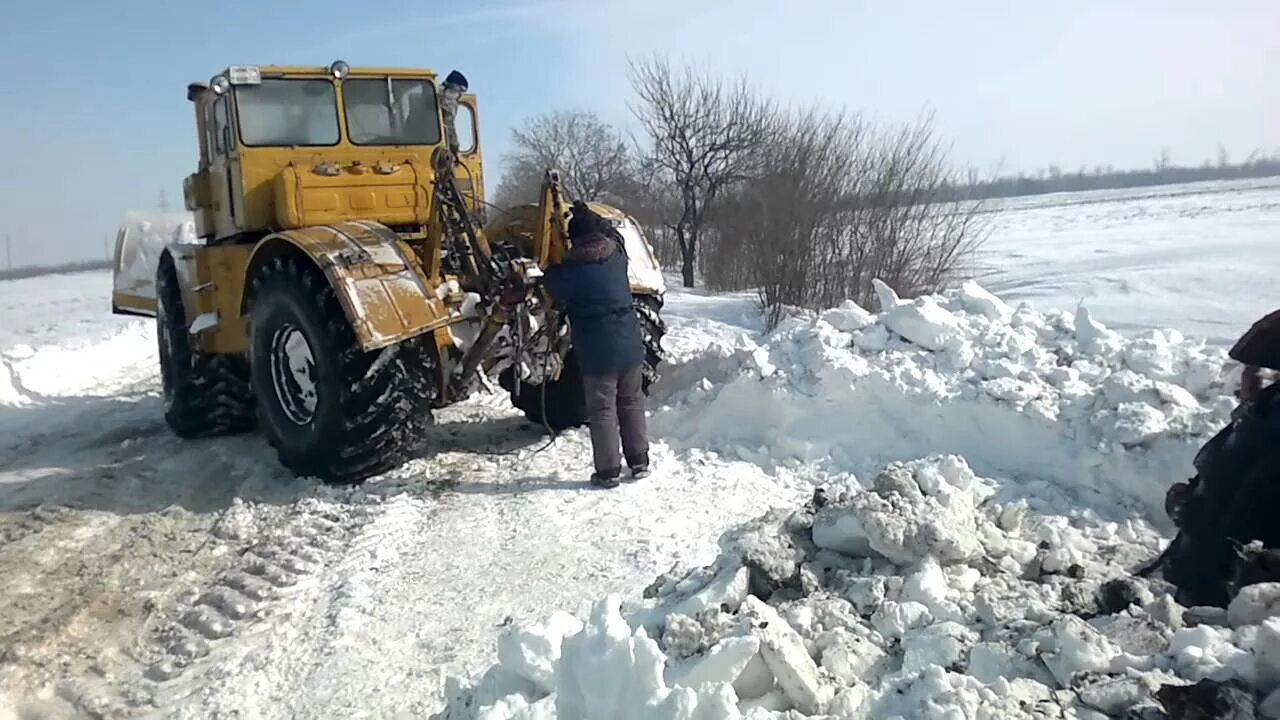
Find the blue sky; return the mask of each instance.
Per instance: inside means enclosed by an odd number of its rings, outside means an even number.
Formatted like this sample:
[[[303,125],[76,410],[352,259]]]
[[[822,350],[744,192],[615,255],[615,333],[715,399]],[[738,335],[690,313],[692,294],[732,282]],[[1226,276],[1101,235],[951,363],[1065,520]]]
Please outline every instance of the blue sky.
[[[229,62],[326,65],[339,57],[353,64],[463,69],[481,101],[481,129],[493,184],[510,128],[532,113],[568,107],[595,109],[614,122],[629,124],[626,56],[659,52],[725,73],[747,72],[758,85],[786,100],[862,110],[881,120],[905,120],[931,107],[959,162],[987,169],[1028,170],[1049,165],[1147,165],[1167,145],[1177,162],[1198,162],[1213,155],[1220,140],[1239,158],[1254,148],[1280,149],[1280,3],[1264,0],[1125,0],[924,2],[661,0],[631,3],[602,0],[479,0],[467,3],[366,1],[245,2],[51,0],[7,3],[0,36],[0,156],[5,164],[0,192],[0,233],[12,233],[16,265],[98,256],[125,211],[156,209],[162,190],[175,210],[181,206],[181,179],[195,168],[193,115],[184,95],[187,82],[206,79]]]

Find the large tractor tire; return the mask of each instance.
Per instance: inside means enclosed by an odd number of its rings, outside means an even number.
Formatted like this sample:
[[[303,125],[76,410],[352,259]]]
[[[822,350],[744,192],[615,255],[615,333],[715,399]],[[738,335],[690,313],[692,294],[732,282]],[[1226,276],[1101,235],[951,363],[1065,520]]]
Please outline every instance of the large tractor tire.
[[[157,310],[156,315],[156,330],[162,382],[165,420],[174,433],[183,438],[193,438],[232,434],[251,430],[255,424],[255,402],[250,384],[247,360],[241,356],[203,353],[194,347],[186,323],[181,291],[173,263],[166,258],[159,266],[156,279]]]
[[[586,424],[588,420],[581,371],[574,352],[571,348],[566,357],[565,366],[558,379],[546,385],[545,396],[542,384],[521,383],[517,393],[511,369],[505,370],[499,378],[501,386],[511,394],[513,405],[531,421],[547,427],[556,432]],[[666,330],[660,315],[662,301],[660,297],[638,295],[633,299],[646,349],[644,365],[643,391],[647,394],[652,383],[658,379],[658,366],[662,359],[661,340]]]
[[[660,314],[663,304],[662,296],[644,295],[636,295],[633,299],[640,324],[646,351],[644,370],[644,390],[647,395],[650,386],[659,379],[658,367],[663,359],[661,341],[667,330]]]
[[[281,463],[296,474],[317,477],[333,483],[356,483],[395,467],[419,454],[432,418],[433,381],[435,366],[431,335],[416,337],[379,351],[365,352],[359,347],[335,293],[321,272],[304,259],[282,258],[269,263],[253,280],[250,316],[250,367],[264,432],[277,451]]]

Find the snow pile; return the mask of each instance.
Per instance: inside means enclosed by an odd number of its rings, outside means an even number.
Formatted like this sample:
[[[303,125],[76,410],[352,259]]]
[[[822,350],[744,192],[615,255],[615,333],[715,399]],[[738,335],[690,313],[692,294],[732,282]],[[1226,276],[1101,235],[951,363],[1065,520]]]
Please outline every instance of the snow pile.
[[[854,480],[822,487],[810,503],[790,513],[774,512],[724,536],[718,561],[684,576],[669,574],[658,579],[642,599],[624,603],[611,595],[577,618],[562,613],[535,627],[508,629],[499,641],[499,662],[474,682],[452,678],[442,719],[585,718],[742,718],[764,720],[803,717],[878,718],[1052,718],[1158,717],[1161,702],[1200,680],[1245,704],[1280,704],[1280,655],[1280,617],[1272,616],[1280,586],[1259,586],[1230,613],[1202,617],[1178,606],[1163,586],[1129,577],[1125,567],[1159,552],[1161,537],[1142,520],[1109,521],[1047,487],[1028,493],[1024,484],[978,477],[958,456],[935,456],[888,466],[866,487]]]
[[[675,368],[656,395],[665,407],[654,419],[654,429],[689,448],[705,448],[769,467],[811,465],[828,476],[871,471],[887,462],[912,459],[937,452],[960,454],[985,474],[1039,477],[1111,500],[1118,494],[1137,499],[1152,518],[1163,514],[1163,495],[1169,484],[1188,475],[1197,448],[1229,420],[1239,373],[1222,349],[1211,349],[1172,330],[1157,330],[1128,340],[1094,320],[1088,311],[1040,313],[1025,305],[1013,309],[971,281],[956,291],[904,302],[887,285],[876,283],[882,311],[875,315],[849,302],[828,311],[791,318],[758,344],[708,347],[702,356]]]

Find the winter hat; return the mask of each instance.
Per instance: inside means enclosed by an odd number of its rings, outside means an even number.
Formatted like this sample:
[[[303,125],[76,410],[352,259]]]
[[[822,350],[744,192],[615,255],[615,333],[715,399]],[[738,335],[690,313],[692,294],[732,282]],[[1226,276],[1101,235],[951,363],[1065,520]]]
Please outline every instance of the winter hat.
[[[576,201],[572,207],[573,213],[568,225],[568,232],[570,240],[579,240],[589,235],[601,233],[602,218],[581,201]]]

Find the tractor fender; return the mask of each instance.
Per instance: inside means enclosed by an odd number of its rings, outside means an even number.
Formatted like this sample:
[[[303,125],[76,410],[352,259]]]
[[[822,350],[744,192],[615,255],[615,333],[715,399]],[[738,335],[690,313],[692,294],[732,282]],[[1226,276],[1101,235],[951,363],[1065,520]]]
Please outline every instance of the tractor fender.
[[[274,259],[290,253],[302,253],[322,271],[335,292],[359,344],[364,351],[376,350],[447,325],[456,320],[438,292],[437,285],[426,278],[412,251],[390,228],[374,221],[360,220],[282,231],[265,236],[253,249],[246,268],[246,288],[242,302],[242,312],[248,313],[251,301],[248,288],[259,271]]]

